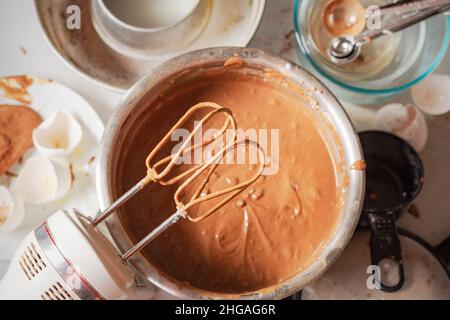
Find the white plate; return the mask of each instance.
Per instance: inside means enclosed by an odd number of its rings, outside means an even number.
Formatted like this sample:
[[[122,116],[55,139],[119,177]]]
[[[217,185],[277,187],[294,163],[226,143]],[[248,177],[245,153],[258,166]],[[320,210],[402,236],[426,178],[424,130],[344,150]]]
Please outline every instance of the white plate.
[[[74,184],[68,194],[61,199],[54,202],[42,205],[26,205],[25,219],[19,228],[8,234],[0,235],[0,274],[7,261],[11,259],[16,249],[25,236],[40,224],[44,222],[51,214],[62,208],[77,208],[89,215],[95,215],[99,209],[95,181],[95,157],[104,129],[104,125],[92,107],[79,95],[70,89],[60,84],[50,81],[32,77],[33,83],[28,89],[31,104],[25,104],[5,96],[4,92],[0,87],[0,104],[19,105],[27,105],[39,113],[45,119],[59,110],[73,115],[83,128],[83,139],[69,160],[72,165],[75,178]],[[10,168],[8,172],[18,173],[27,158],[36,153],[33,148],[26,153],[22,162]],[[13,182],[14,177],[4,176],[0,178],[0,184],[7,185]]]

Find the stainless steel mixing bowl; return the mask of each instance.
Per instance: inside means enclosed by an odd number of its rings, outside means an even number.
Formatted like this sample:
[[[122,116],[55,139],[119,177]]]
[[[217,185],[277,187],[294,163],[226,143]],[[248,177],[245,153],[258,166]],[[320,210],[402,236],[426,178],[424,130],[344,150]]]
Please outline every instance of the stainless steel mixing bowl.
[[[338,182],[342,189],[342,212],[333,235],[325,244],[311,264],[291,278],[278,285],[258,291],[239,294],[228,294],[201,290],[181,284],[160,272],[142,256],[138,256],[132,262],[133,267],[155,285],[181,298],[205,299],[226,299],[230,298],[253,299],[280,299],[293,294],[318,277],[332,264],[345,248],[353,233],[359,218],[363,201],[365,180],[364,171],[350,169],[353,163],[363,158],[358,137],[347,115],[335,97],[312,75],[292,62],[273,56],[258,49],[229,47],[199,50],[180,56],[161,65],[135,84],[122,99],[106,129],[100,152],[97,175],[98,191],[102,209],[106,208],[118,194],[117,172],[119,159],[129,142],[127,138],[145,121],[144,115],[153,99],[170,86],[194,75],[201,75],[206,72],[223,68],[225,61],[232,57],[240,57],[245,63],[239,68],[245,68],[248,75],[264,77],[269,69],[273,73],[281,74],[284,79],[297,86],[309,89],[310,94],[319,103],[311,107],[321,125],[321,129],[338,169]],[[119,249],[124,251],[131,246],[131,242],[118,216],[116,214],[107,221],[108,228]]]

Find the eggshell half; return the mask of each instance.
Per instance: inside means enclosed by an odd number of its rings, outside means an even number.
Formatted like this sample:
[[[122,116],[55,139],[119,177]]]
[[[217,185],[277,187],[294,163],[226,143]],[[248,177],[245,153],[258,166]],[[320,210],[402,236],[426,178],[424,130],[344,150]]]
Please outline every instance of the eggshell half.
[[[25,212],[24,204],[22,200],[15,194],[10,190],[3,186],[0,186],[0,234],[10,232],[14,230],[19,227],[22,222],[24,218]]]
[[[426,121],[422,113],[417,108],[412,105],[403,106],[402,104],[394,103],[385,106],[378,111],[374,120],[375,129],[392,133],[402,138],[408,142],[419,152],[424,149],[428,139],[428,129]]]
[[[446,75],[433,74],[424,79],[423,81],[411,88],[411,96],[413,101],[422,112],[432,115],[441,115],[450,111],[450,76]]]
[[[66,157],[70,155],[80,143],[82,136],[82,130],[80,124],[76,121],[74,117],[69,114],[62,112],[58,112],[46,120],[37,128],[33,132],[33,141],[34,145],[40,154],[53,159]]]
[[[14,185],[14,189],[17,193],[26,203],[37,204],[47,203],[58,199],[64,196],[69,190],[71,186],[71,175],[69,167],[65,162],[53,162],[41,154],[28,159],[23,168],[20,172]]]

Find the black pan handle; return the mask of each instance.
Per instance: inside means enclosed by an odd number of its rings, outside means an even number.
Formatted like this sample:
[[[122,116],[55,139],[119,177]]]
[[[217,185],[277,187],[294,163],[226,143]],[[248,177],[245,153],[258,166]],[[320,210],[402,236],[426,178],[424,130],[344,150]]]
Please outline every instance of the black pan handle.
[[[371,263],[382,268],[384,266],[379,264],[382,260],[394,263],[397,268],[398,282],[393,285],[385,285],[382,278],[380,285],[382,290],[386,292],[394,292],[399,290],[403,285],[405,280],[403,262],[400,242],[395,223],[395,218],[396,214],[392,213],[368,213],[369,222],[371,229],[370,247],[371,253]]]
[[[444,262],[448,264],[450,261],[450,236],[442,242],[435,248],[435,252],[438,257],[441,258]]]

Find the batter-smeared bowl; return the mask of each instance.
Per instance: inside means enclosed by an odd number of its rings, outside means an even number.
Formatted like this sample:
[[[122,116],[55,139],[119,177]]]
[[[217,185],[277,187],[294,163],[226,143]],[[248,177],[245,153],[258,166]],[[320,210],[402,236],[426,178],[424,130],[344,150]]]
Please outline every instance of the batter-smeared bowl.
[[[146,60],[159,55],[166,55],[179,48],[187,46],[196,39],[202,31],[209,17],[211,4],[208,0],[186,2],[184,7],[182,3],[178,11],[181,11],[178,17],[172,17],[173,21],[163,21],[164,9],[168,10],[163,6],[164,1],[158,4],[163,8],[158,8],[157,2],[153,4],[153,8],[149,3],[138,1],[127,3],[125,7],[121,7],[120,2],[108,0],[91,0],[92,22],[97,32],[103,40],[112,48],[123,55],[138,59]],[[158,19],[162,20],[153,24],[147,21],[146,25],[143,21],[152,19],[146,16],[140,17],[137,13],[137,9],[151,11],[159,10],[159,14],[153,14],[153,21]],[[133,11],[132,8],[124,9],[131,6],[139,7]],[[126,15],[129,12],[130,17]]]
[[[106,131],[101,152],[98,173],[99,194],[102,207],[106,207],[144,172],[140,161],[175,119],[198,100],[212,99],[231,109],[241,127],[280,128],[280,170],[277,175],[265,177],[239,196],[248,198],[248,217],[254,221],[244,238],[239,232],[242,226],[239,222],[243,202],[231,203],[207,221],[195,225],[184,222],[150,245],[132,263],[134,268],[157,286],[179,297],[188,298],[226,299],[231,298],[258,299],[283,298],[296,292],[323,273],[338,257],[350,239],[359,218],[364,190],[364,167],[354,165],[361,162],[362,156],[358,138],[346,114],[337,100],[318,80],[297,65],[257,49],[239,48],[216,48],[192,52],[174,59],[160,66],[134,86],[122,100]],[[170,189],[150,188],[108,222],[108,228],[120,250],[125,250],[152,228],[164,215],[171,213]],[[305,208],[296,207],[297,191]]]

